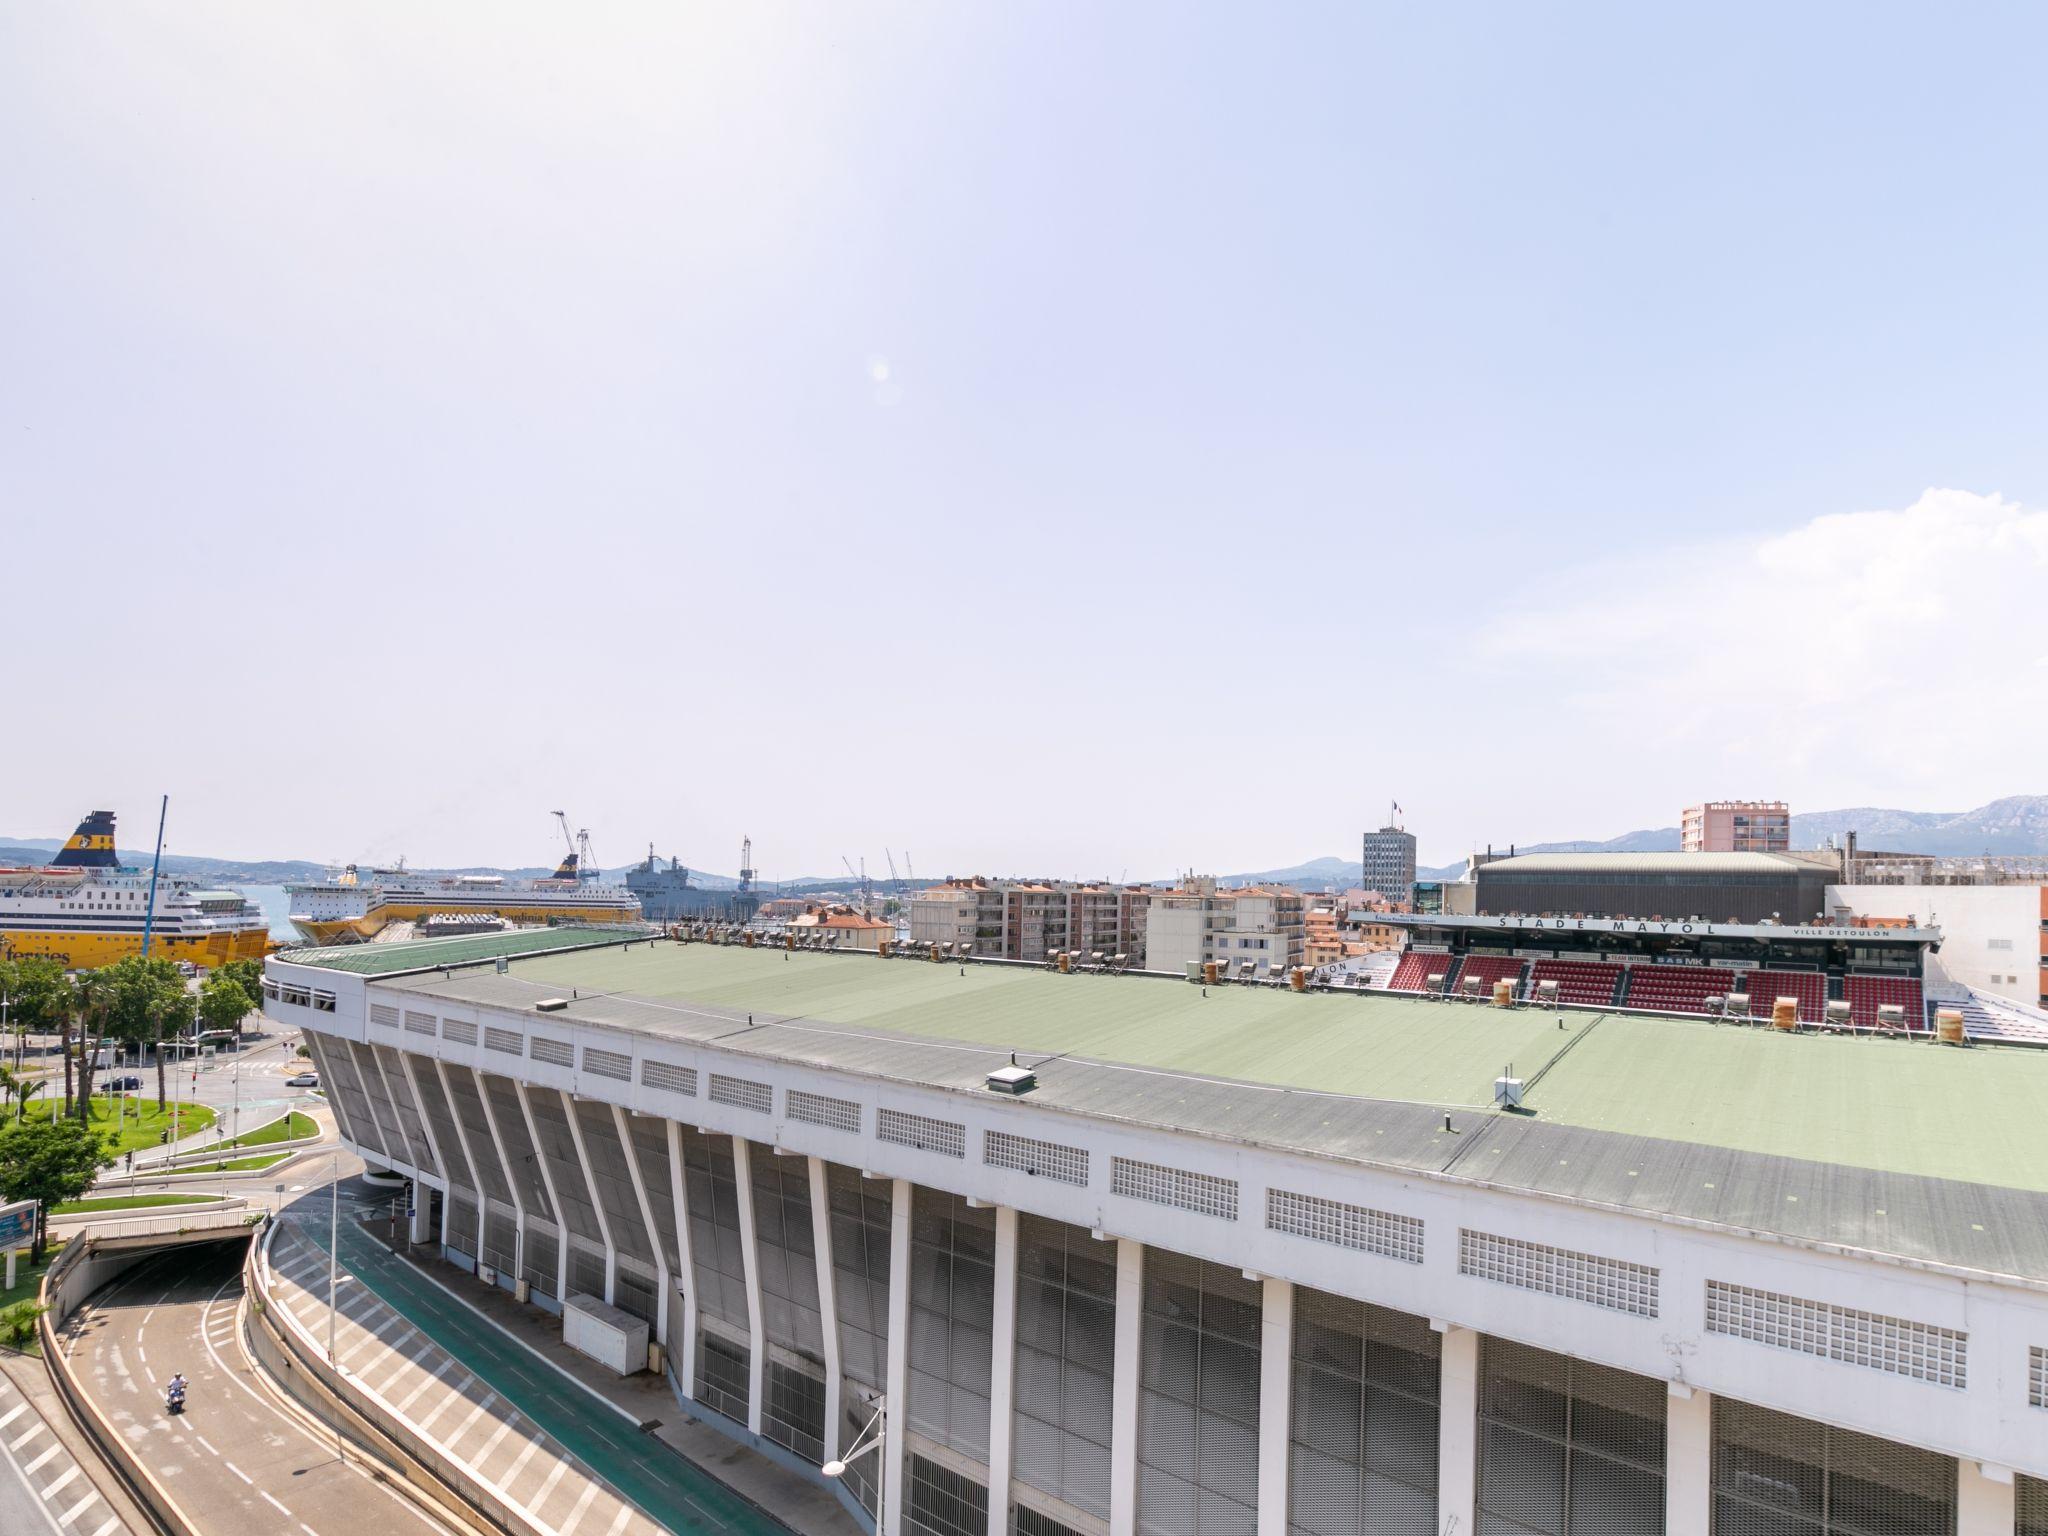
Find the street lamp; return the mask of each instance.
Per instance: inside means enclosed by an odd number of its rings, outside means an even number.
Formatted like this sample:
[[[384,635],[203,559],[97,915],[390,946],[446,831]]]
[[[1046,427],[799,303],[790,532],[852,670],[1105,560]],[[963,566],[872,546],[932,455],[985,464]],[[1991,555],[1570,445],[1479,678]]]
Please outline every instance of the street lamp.
[[[850,1463],[880,1449],[885,1433],[886,1398],[878,1394],[873,1401],[875,1410],[867,1425],[856,1435],[854,1444],[838,1458],[824,1463],[821,1470],[829,1478],[841,1478],[847,1471]],[[876,1524],[879,1531],[887,1528],[886,1508],[887,1490],[886,1469],[878,1467],[876,1480],[877,1498]]]

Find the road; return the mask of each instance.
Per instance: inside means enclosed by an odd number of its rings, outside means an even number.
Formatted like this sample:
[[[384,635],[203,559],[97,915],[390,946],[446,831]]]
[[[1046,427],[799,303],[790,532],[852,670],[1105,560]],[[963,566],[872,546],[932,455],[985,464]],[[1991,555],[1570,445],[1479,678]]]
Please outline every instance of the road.
[[[42,1409],[5,1376],[0,1376],[0,1530],[11,1536],[114,1536],[147,1531],[146,1525],[126,1523],[94,1486],[91,1476],[42,1416]]]
[[[88,1393],[160,1476],[171,1495],[202,1530],[226,1536],[454,1536],[450,1529],[371,1476],[356,1460],[338,1461],[334,1441],[282,1407],[241,1348],[236,1320],[242,1293],[240,1244],[175,1251],[154,1257],[89,1300],[67,1327],[67,1347]],[[163,1410],[163,1385],[174,1371],[183,1371],[189,1382],[187,1411],[174,1419]]]

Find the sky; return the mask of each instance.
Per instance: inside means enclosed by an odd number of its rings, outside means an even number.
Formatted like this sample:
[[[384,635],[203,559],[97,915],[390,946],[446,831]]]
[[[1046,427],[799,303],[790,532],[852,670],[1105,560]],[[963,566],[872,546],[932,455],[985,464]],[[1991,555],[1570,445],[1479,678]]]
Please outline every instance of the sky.
[[[83,4],[0,9],[0,569],[16,660],[0,758],[0,836],[61,836],[87,809],[114,808],[133,846],[169,792],[171,849],[222,856],[527,865],[552,856],[558,806],[613,865],[647,848],[729,874],[747,834],[767,879],[869,868],[1147,878],[1350,855],[1396,800],[1430,863],[1488,844],[1616,835],[1713,796],[1949,811],[2048,788],[2048,644],[2035,620],[2048,560],[2048,200],[2036,77],[2048,16],[2039,6],[1499,6]]]

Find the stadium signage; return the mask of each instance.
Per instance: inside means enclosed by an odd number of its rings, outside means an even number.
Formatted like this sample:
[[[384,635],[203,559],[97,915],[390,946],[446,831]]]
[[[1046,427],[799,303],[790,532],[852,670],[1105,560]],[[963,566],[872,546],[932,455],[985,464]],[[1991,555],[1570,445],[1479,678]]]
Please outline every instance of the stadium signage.
[[[1742,938],[1785,941],[1938,942],[1938,930],[1927,928],[1714,923],[1705,921],[1653,920],[1624,917],[1547,917],[1504,915],[1488,916],[1362,912],[1352,914],[1352,920],[1410,927],[1449,927],[1530,933],[1562,932],[1621,935]]]

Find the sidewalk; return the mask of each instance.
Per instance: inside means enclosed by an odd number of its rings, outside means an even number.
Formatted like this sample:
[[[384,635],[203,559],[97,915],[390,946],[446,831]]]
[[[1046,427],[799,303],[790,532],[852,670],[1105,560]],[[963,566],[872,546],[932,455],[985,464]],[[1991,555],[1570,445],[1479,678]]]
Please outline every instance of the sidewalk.
[[[352,1279],[343,1286],[337,1337],[341,1364],[387,1409],[556,1536],[654,1536],[661,1531],[749,1536],[788,1536],[788,1528],[679,1455],[668,1434],[679,1414],[664,1385],[651,1394],[632,1381],[602,1383],[603,1371],[575,1355],[574,1380],[613,1388],[597,1399],[536,1357],[353,1223],[343,1222],[341,1256]],[[278,1302],[320,1340],[327,1330],[325,1222],[287,1216],[273,1243]],[[717,1456],[754,1462],[830,1505],[830,1498],[712,1432],[719,1442]],[[805,1521],[801,1529],[823,1536],[844,1536],[857,1528],[833,1505],[840,1527]],[[651,1419],[662,1421],[653,1435],[635,1427]]]
[[[561,1319],[532,1306],[522,1306],[500,1287],[487,1285],[445,1260],[424,1258],[425,1248],[411,1255],[412,1266],[445,1286],[531,1350],[602,1394],[638,1423],[654,1422],[653,1437],[699,1468],[712,1469],[715,1477],[803,1536],[862,1536],[861,1528],[830,1493],[743,1446],[715,1427],[686,1418],[665,1378],[644,1374],[623,1378],[610,1375],[561,1341]]]

